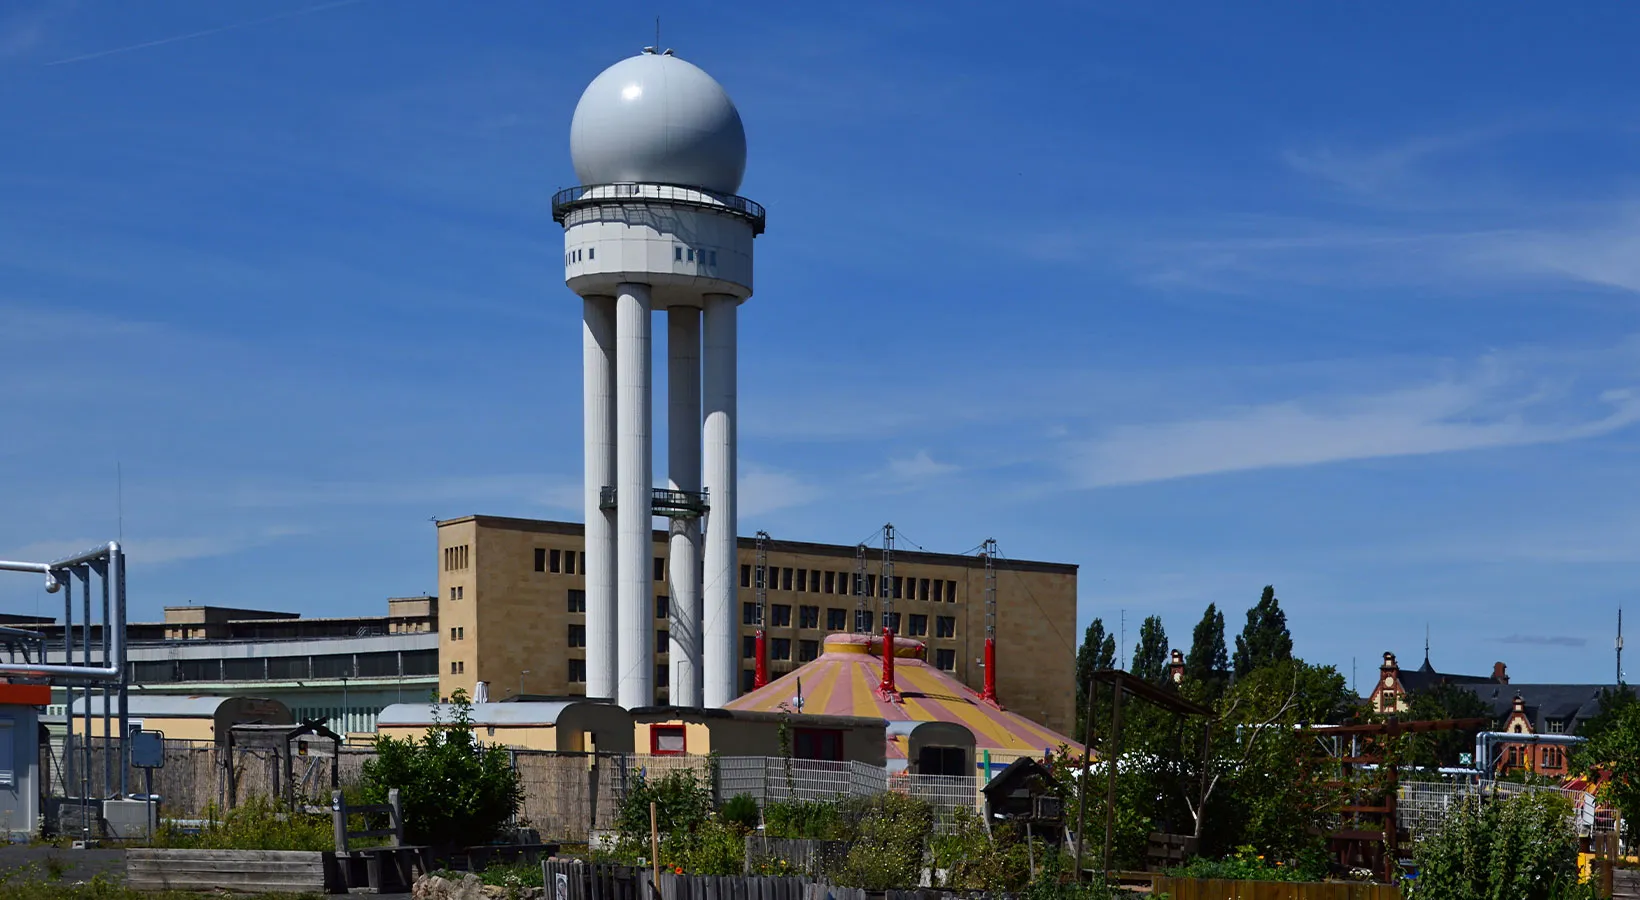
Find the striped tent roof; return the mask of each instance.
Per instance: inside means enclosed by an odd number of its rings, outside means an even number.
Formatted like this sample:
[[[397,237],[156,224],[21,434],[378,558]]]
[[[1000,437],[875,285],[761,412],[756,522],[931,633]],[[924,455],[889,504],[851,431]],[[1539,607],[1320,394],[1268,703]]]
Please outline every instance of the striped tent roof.
[[[774,681],[727,704],[728,709],[768,711],[794,710],[801,683],[802,713],[880,718],[890,723],[940,721],[965,726],[974,736],[976,749],[1008,755],[1039,755],[1066,745],[1080,752],[1082,745],[1022,716],[982,700],[978,694],[951,676],[927,664],[923,642],[895,637],[895,681],[900,700],[882,697],[877,690],[882,678],[881,636],[848,634],[827,636],[821,656]],[[906,759],[906,736],[891,727],[888,757]]]

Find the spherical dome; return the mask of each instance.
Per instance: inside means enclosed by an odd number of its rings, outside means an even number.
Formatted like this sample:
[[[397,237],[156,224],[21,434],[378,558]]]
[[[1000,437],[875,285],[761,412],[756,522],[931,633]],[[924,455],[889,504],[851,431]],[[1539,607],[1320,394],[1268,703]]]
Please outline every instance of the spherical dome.
[[[745,132],[737,110],[720,84],[697,66],[673,56],[648,52],[616,63],[598,75],[584,91],[573,115],[570,140],[573,165],[582,185],[622,182],[670,183],[732,194],[739,189],[746,162]]]

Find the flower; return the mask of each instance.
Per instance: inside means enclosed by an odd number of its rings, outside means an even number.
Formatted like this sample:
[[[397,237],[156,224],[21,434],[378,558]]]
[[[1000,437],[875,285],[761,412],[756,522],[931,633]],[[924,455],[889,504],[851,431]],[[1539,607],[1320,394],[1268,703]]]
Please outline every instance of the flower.
[[[678,865],[679,866],[674,866],[673,870],[674,874],[683,874],[684,870],[682,866]]]

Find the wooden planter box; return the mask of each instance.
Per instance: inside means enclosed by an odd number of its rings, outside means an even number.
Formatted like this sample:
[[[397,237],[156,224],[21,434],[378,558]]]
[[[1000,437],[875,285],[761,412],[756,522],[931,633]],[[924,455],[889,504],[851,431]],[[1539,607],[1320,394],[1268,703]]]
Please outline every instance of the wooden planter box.
[[[321,893],[327,890],[327,871],[333,867],[325,858],[334,855],[316,851],[261,851],[162,849],[131,849],[126,852],[127,886],[141,890],[173,890],[206,892],[222,890],[249,893]]]

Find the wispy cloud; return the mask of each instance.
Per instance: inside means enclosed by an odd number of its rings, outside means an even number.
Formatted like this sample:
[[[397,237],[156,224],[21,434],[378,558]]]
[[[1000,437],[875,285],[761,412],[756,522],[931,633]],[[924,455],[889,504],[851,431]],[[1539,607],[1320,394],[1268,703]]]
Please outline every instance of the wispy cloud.
[[[889,476],[904,480],[920,480],[956,472],[961,468],[955,464],[937,461],[925,450],[919,450],[910,458],[890,459],[888,466]]]
[[[1587,642],[1585,638],[1561,635],[1527,635],[1515,634],[1504,637],[1494,638],[1494,642],[1506,644],[1580,648],[1586,646]]]
[[[121,544],[130,559],[141,565],[161,565],[230,555],[300,533],[289,528],[265,528],[237,534],[222,534],[163,537],[138,537]],[[10,557],[28,561],[45,562],[69,556],[89,548],[104,545],[107,539],[80,538],[76,539],[50,539],[27,544],[8,552]]]
[[[88,61],[188,41],[307,15],[331,9],[359,4],[365,0],[335,0],[329,2],[280,13],[209,28],[140,42],[113,48],[68,57],[49,62],[47,66],[58,66]]]
[[[797,474],[750,464],[742,460],[738,488],[737,513],[741,516],[757,516],[780,510],[807,505],[822,496],[822,490],[817,484]]]
[[[1210,474],[1570,441],[1608,434],[1640,421],[1640,395],[1625,386],[1601,391],[1593,398],[1569,396],[1541,385],[1520,385],[1492,375],[1469,380],[1449,380],[1374,394],[1323,400],[1266,403],[1180,421],[1122,426],[1070,447],[1069,469],[1082,488],[1135,484]]]

